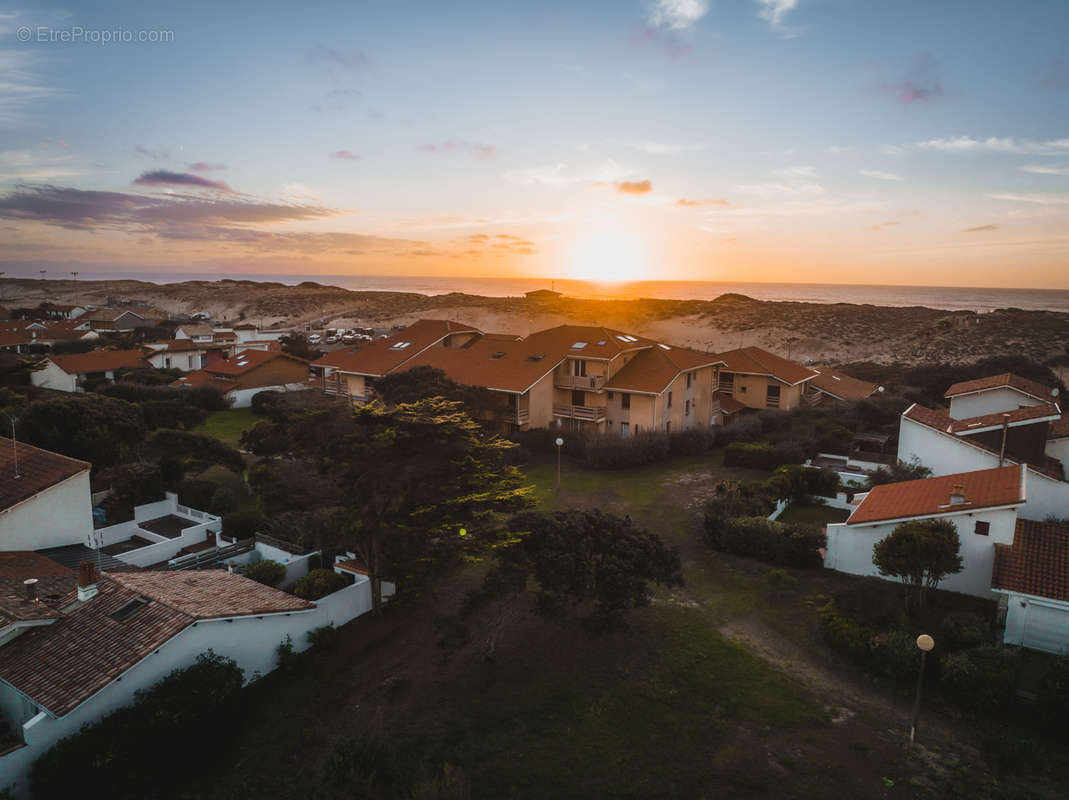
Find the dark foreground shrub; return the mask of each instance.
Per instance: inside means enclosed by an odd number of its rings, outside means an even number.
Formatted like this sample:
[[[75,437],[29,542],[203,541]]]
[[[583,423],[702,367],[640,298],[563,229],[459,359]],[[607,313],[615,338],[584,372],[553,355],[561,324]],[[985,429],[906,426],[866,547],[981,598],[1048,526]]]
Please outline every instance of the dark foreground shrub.
[[[120,800],[158,796],[161,788],[161,753],[171,763],[206,765],[212,755],[232,739],[241,725],[243,672],[234,661],[209,652],[201,655],[193,666],[172,672],[149,690],[138,692],[134,703],[63,739],[34,763],[31,773],[32,795],[39,800],[66,800],[86,793],[86,787],[108,787],[108,796]]]
[[[268,586],[275,587],[281,582],[285,575],[286,571],[285,566],[273,560],[264,560],[247,566],[245,570],[245,577]]]
[[[264,515],[254,511],[228,513],[222,519],[222,534],[229,539],[240,540],[250,538],[262,528],[264,523]]]
[[[971,648],[990,642],[992,637],[990,623],[979,615],[971,612],[951,612],[944,617],[940,624],[940,643],[945,649],[953,651]]]
[[[821,529],[811,526],[769,520],[764,517],[737,517],[725,521],[711,530],[707,528],[706,539],[714,549],[755,558],[771,563],[800,567],[819,567],[823,564],[819,549],[826,545],[826,537]]]
[[[987,714],[996,714],[1008,708],[1014,700],[1019,657],[1016,651],[987,645],[947,655],[942,661],[941,682],[944,695],[953,702],[968,711]]]
[[[304,576],[298,579],[293,590],[293,594],[303,599],[310,600],[317,600],[350,584],[347,577],[332,570],[322,569],[314,569]]]
[[[669,437],[662,433],[641,433],[625,439],[613,434],[596,435],[585,439],[585,460],[592,467],[598,469],[615,469],[639,466],[663,460],[669,455]]]
[[[1041,678],[1037,693],[1037,706],[1048,729],[1056,736],[1069,739],[1069,728],[1064,724],[1069,717],[1069,657],[1060,657]]]
[[[733,442],[726,447],[724,459],[725,466],[735,466],[761,470],[772,470],[783,464],[799,464],[805,460],[805,450],[799,442],[786,441],[772,445],[761,443]]]

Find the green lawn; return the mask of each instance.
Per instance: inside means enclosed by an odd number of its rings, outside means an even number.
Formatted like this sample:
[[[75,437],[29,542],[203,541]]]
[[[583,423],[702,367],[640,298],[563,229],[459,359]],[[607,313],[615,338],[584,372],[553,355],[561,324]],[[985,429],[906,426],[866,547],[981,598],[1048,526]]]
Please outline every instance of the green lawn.
[[[252,427],[262,419],[247,408],[210,412],[204,424],[195,430],[195,432],[210,435],[234,447],[238,447],[241,435],[246,430]]]
[[[842,509],[831,508],[827,506],[811,504],[791,504],[779,518],[782,522],[804,523],[822,526],[831,523],[845,522],[850,512]]]

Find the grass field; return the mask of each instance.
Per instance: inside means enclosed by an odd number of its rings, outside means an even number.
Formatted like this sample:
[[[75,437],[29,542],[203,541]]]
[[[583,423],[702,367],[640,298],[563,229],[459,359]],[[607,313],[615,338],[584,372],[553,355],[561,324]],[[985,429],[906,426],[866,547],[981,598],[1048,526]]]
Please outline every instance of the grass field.
[[[245,430],[252,427],[263,418],[253,413],[250,408],[210,412],[204,424],[195,430],[195,432],[210,435],[233,447],[238,447],[241,435]]]
[[[821,505],[792,504],[780,515],[779,519],[784,522],[789,522],[811,524],[821,526],[831,523],[836,523],[845,521],[849,515],[848,511]]]

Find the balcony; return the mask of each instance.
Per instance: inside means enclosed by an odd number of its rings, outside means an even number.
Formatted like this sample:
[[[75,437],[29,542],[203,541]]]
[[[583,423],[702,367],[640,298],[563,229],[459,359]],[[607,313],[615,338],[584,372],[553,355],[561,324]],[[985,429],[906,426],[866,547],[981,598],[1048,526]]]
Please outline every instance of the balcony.
[[[604,406],[586,406],[564,405],[555,405],[553,409],[554,416],[558,417],[574,419],[595,422],[603,422],[606,417],[606,410]]]
[[[575,389],[593,391],[601,390],[606,380],[605,376],[600,375],[582,376],[555,374],[555,383],[556,387],[566,389]]]
[[[530,412],[529,408],[508,408],[497,412],[494,416],[496,420],[513,425],[521,426],[527,424],[530,419]]]

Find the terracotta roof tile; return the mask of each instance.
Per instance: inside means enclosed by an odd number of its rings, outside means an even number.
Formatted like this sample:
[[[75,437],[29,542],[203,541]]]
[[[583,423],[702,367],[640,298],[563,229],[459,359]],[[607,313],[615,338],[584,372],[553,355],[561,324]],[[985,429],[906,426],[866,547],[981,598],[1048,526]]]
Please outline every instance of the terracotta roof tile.
[[[523,393],[558,365],[564,358],[559,354],[543,354],[527,342],[488,337],[480,337],[462,348],[429,348],[405,363],[402,368],[406,370],[419,366],[428,366],[440,369],[451,379],[461,384],[488,388],[513,393]]]
[[[854,378],[836,370],[827,367],[820,366],[812,368],[818,375],[811,381],[811,385],[836,398],[844,400],[861,400],[867,398],[876,393],[879,387],[875,384]]]
[[[334,566],[347,571],[369,576],[368,568],[364,562],[358,559],[348,559],[335,562]]]
[[[1051,389],[1037,382],[1009,373],[1004,373],[997,375],[956,383],[949,387],[944,396],[950,398],[955,396],[979,391],[1005,387],[1013,388],[1036,399],[1048,401],[1052,398]]]
[[[380,377],[402,366],[417,355],[452,333],[479,332],[474,326],[448,320],[421,319],[401,331],[386,338],[353,347],[349,347],[329,352],[312,363],[313,366],[333,367],[343,372],[374,377]]]
[[[107,371],[123,368],[138,368],[150,366],[144,361],[141,350],[96,350],[85,353],[66,355],[52,355],[47,359],[67,373],[74,374]]]
[[[992,580],[992,588],[1069,602],[1069,525],[1046,523],[1029,520],[1017,519],[1013,545],[996,544]]]
[[[21,442],[17,442],[18,476],[16,479],[14,465],[16,450],[11,439],[0,436],[0,510],[6,509],[33,496],[46,489],[91,468],[91,464],[71,458]],[[4,546],[0,540],[0,549]]]
[[[722,412],[726,415],[734,414],[746,408],[744,404],[736,400],[731,395],[718,394],[720,404]]]
[[[683,348],[671,347],[659,343],[640,352],[605,384],[605,390],[632,391],[636,392],[658,394],[666,390],[675,379],[682,372],[723,363],[722,359],[715,355]]]
[[[548,357],[554,355],[596,359],[610,359],[621,353],[645,348],[658,344],[655,340],[633,335],[614,329],[598,326],[563,325],[532,333],[523,339],[526,343]],[[573,347],[581,343],[582,347]]]
[[[1028,406],[1008,411],[949,421],[950,431],[959,435],[1000,426],[1006,421],[1011,425],[1060,418],[1061,411],[1055,404],[1043,403],[1035,406]]]
[[[179,572],[143,572],[111,574],[110,578],[130,590],[158,601],[194,618],[201,619],[298,611],[314,608],[313,603],[232,573],[221,570]]]
[[[816,377],[818,373],[760,348],[751,346],[721,353],[719,357],[727,364],[722,368],[725,372],[771,376],[789,385],[794,385]]]
[[[169,384],[175,387],[194,387],[213,385],[225,392],[233,388],[236,378],[271,361],[281,358],[304,364],[309,363],[305,360],[279,350],[268,350],[246,349],[229,358],[212,361],[202,369],[190,373]]]
[[[857,524],[946,513],[958,512],[1023,503],[1025,499],[1021,465],[1010,466],[948,475],[903,482],[879,485],[871,490],[849,517],[847,524]],[[963,504],[950,505],[950,495],[957,485],[963,486],[965,500]]]

